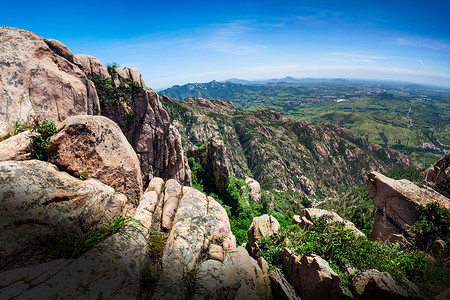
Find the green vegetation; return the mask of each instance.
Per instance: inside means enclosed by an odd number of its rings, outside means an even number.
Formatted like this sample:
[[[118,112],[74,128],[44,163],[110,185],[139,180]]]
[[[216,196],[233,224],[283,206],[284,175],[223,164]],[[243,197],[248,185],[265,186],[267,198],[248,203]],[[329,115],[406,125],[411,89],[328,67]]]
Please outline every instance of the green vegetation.
[[[260,245],[261,249],[258,255],[263,257],[274,267],[279,267],[281,263],[281,254],[283,247],[288,247],[300,256],[307,254],[316,254],[329,262],[331,268],[341,277],[343,286],[348,285],[354,275],[348,272],[348,267],[351,266],[360,272],[373,268],[390,273],[396,281],[406,277],[424,290],[428,290],[434,284],[444,284],[448,277],[445,273],[445,266],[436,261],[434,262],[423,253],[413,249],[402,248],[397,244],[393,244],[370,241],[364,237],[358,237],[350,230],[344,230],[344,223],[330,223],[327,216],[317,219],[313,220],[314,226],[310,229],[303,229],[296,225],[292,225],[282,230],[279,235],[271,238],[265,238]],[[289,243],[285,244],[288,237]]]
[[[419,213],[419,219],[412,228],[417,233],[418,246],[428,252],[432,252],[431,245],[435,240],[443,240],[446,244],[443,255],[444,257],[448,257],[450,254],[450,210],[439,203],[436,202],[428,204],[427,206],[418,206],[417,209]]]
[[[31,158],[34,159],[45,160],[49,160],[47,149],[53,144],[50,140],[51,136],[57,133],[55,122],[52,120],[41,119],[37,117],[35,117],[27,121],[23,121],[17,120],[14,125],[12,129],[10,129],[6,135],[0,139],[0,141],[25,131],[30,130],[39,134],[37,136],[33,137],[33,141],[31,147]]]
[[[121,83],[117,86],[112,78],[106,78],[104,79],[97,75],[89,78],[94,83],[101,105],[108,107],[113,107],[122,106],[122,102],[123,103],[131,104],[131,98],[129,95],[133,93],[139,93],[144,92],[142,88],[138,83],[131,81],[125,83]],[[135,117],[131,115],[127,117],[127,123],[129,118]]]
[[[89,170],[85,170],[81,172],[79,176],[79,177],[81,180],[85,180],[87,179],[89,174]]]
[[[90,249],[114,234],[119,232],[129,236],[124,229],[130,228],[138,231],[139,233],[144,235],[144,227],[139,220],[133,218],[122,213],[119,213],[118,215],[109,219],[104,219],[102,223],[96,228],[88,232],[70,236],[62,240],[58,247],[59,256],[66,258],[77,258]]]
[[[381,82],[377,83],[337,80],[290,80],[259,84],[239,84],[228,82],[223,83],[215,82],[196,84],[188,84],[184,86],[175,86],[160,93],[179,99],[184,99],[188,97],[202,97],[208,99],[222,99],[231,100],[236,107],[247,110],[253,111],[260,107],[281,113],[285,116],[297,120],[303,120],[318,124],[329,122],[348,128],[358,137],[376,143],[396,149],[411,156],[427,167],[443,154],[437,150],[421,148],[425,141],[443,149],[449,149],[446,145],[450,145],[450,91],[421,86]]]
[[[356,137],[350,132],[331,124],[313,126],[304,122],[297,122],[280,118],[276,114],[266,111],[250,112],[223,105],[215,101],[211,101],[211,107],[197,105],[194,99],[178,101],[161,96],[162,103],[167,107],[172,120],[176,120],[181,124],[178,128],[182,137],[183,146],[186,150],[200,146],[212,137],[223,140],[235,175],[241,178],[248,176],[256,179],[264,190],[293,190],[297,194],[307,194],[310,199],[299,199],[299,203],[311,201],[315,199],[320,200],[338,193],[349,191],[351,187],[356,187],[365,181],[365,170],[372,168],[374,163],[381,168],[388,169],[407,166],[397,156],[381,148],[372,147],[363,139]]]
[[[374,213],[376,209],[373,203],[373,200],[369,194],[366,185],[361,186],[353,189],[349,192],[343,195],[322,203],[319,207],[328,210],[332,210],[345,219],[354,223],[356,227],[360,230],[367,236],[369,235],[372,230],[374,217]]]

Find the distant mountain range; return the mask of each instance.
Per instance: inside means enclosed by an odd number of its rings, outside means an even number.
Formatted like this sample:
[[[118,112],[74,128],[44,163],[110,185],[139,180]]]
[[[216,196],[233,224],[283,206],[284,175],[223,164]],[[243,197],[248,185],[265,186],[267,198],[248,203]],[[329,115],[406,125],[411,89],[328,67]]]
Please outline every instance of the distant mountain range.
[[[254,111],[259,107],[277,112],[288,118],[307,121],[318,125],[325,122],[331,122],[351,130],[356,136],[381,145],[397,149],[407,154],[414,156],[425,165],[429,165],[450,148],[444,145],[450,145],[450,91],[434,87],[393,81],[378,81],[335,79],[297,79],[290,77],[257,81],[249,81],[233,78],[223,82],[213,81],[206,83],[191,83],[181,86],[174,86],[159,93],[181,100],[191,97],[210,99],[222,99],[232,101],[235,107],[247,110]],[[425,149],[423,145],[431,145]]]

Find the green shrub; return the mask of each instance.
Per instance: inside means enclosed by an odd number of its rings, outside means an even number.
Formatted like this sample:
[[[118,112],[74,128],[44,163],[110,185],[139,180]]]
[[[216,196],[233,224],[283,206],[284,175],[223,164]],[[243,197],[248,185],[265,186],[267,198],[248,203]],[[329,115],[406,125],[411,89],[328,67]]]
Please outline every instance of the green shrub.
[[[51,120],[44,120],[46,119],[38,121],[37,122],[38,125],[34,126],[32,130],[36,131],[40,134],[33,138],[31,157],[36,159],[43,160],[48,160],[48,155],[46,151],[52,144],[49,138],[53,135],[57,133],[55,122]]]
[[[439,239],[443,240],[446,244],[445,255],[450,256],[450,249],[449,245],[450,241],[450,210],[445,208],[445,207],[436,201],[425,206],[417,206],[416,209],[418,210],[419,216],[418,221],[414,224],[413,229],[416,232],[417,236],[418,245],[421,249],[430,250],[431,243]]]
[[[298,226],[293,225],[281,230],[278,236],[268,239],[263,239],[257,256],[263,256],[272,266],[279,266],[281,262],[281,250],[286,246],[292,249],[297,255],[316,254],[328,261],[333,270],[339,274],[344,284],[348,284],[352,274],[348,274],[347,267],[351,266],[361,271],[374,268],[389,273],[397,280],[405,277],[423,288],[439,280],[448,280],[444,278],[436,278],[437,272],[430,272],[431,269],[438,267],[423,253],[414,249],[401,248],[398,244],[383,243],[369,240],[364,237],[357,236],[350,230],[345,230],[343,223],[330,224],[327,216],[314,220],[314,227],[310,229],[302,229]],[[289,240],[289,245],[284,244],[286,236]],[[441,272],[444,267],[440,266]]]

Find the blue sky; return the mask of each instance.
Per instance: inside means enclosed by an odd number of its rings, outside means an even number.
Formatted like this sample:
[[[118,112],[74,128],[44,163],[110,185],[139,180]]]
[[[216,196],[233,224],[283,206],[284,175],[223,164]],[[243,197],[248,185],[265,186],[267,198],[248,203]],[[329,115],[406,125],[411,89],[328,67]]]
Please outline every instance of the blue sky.
[[[418,1],[361,1],[292,1],[288,0],[270,1],[231,1],[84,1],[55,3],[51,1],[3,1],[0,25],[24,28],[45,37],[59,40],[68,46],[73,52],[93,55],[105,64],[115,62],[122,66],[134,66],[140,69],[148,86],[157,89],[190,82],[204,82],[231,78],[262,79],[290,76],[298,78],[352,78],[397,80],[440,85],[450,87],[450,0]]]

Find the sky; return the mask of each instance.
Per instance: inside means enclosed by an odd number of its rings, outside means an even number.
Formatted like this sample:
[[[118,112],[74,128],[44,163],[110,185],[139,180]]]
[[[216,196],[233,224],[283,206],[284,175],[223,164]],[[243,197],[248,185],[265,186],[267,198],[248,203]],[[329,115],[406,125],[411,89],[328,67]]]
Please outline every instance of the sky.
[[[60,1],[0,1],[3,13],[0,19],[0,26],[9,26],[27,29],[46,38],[57,39],[69,47],[73,53],[89,54],[98,58],[104,65],[116,63],[120,66],[133,66],[141,70],[147,86],[157,90],[187,83],[236,78],[251,80],[275,78],[290,76],[297,78],[341,78],[397,80],[450,87],[450,0],[416,1],[329,0],[301,1],[282,0],[274,1],[234,1],[163,1]]]

